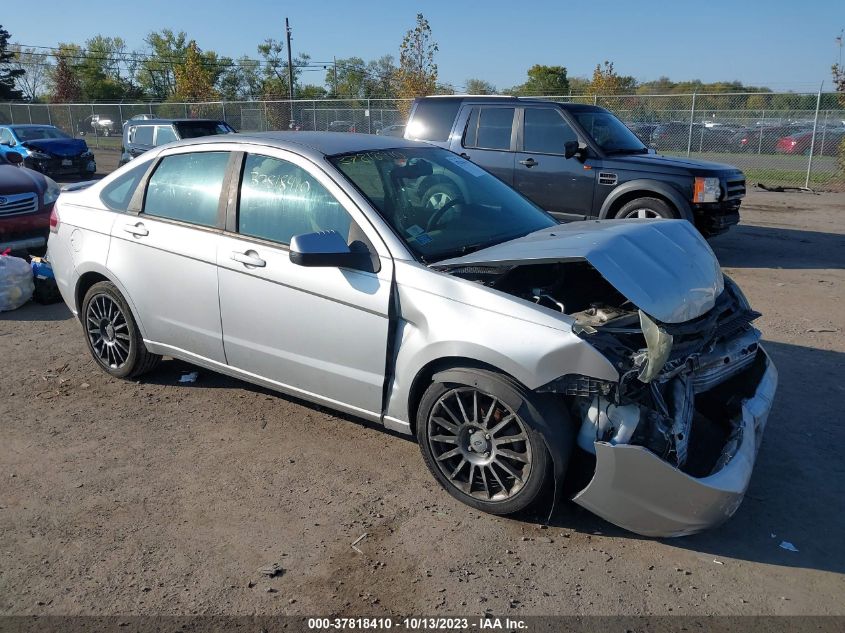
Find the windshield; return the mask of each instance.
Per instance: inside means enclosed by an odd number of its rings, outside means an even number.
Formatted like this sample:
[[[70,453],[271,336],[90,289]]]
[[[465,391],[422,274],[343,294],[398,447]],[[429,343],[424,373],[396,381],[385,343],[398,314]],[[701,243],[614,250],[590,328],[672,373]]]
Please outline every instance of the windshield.
[[[575,117],[583,128],[594,140],[605,153],[647,153],[647,149],[634,133],[612,114],[605,112],[584,111],[574,113]]]
[[[53,139],[66,139],[70,137],[59,129],[52,127],[34,127],[19,127],[15,128],[15,132],[18,138],[23,142],[36,140]]]
[[[236,131],[224,122],[206,121],[208,122],[185,122],[175,123],[182,139],[186,139],[221,134],[233,133]]]
[[[331,157],[331,161],[367,198],[416,256],[428,263],[457,256],[513,239],[556,224],[553,218],[508,186],[473,163],[443,149],[415,147],[348,154]]]

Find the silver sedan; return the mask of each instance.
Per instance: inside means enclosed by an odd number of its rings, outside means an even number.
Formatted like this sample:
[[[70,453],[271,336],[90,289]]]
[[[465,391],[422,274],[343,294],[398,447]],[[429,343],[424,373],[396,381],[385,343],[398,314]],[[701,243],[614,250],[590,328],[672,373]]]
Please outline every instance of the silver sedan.
[[[747,487],[777,383],[776,371],[760,344],[753,311],[740,290],[723,274],[711,250],[688,222],[677,220],[595,221],[561,225],[511,188],[471,162],[442,149],[392,137],[302,132],[227,136],[186,141],[153,150],[95,184],[77,185],[61,194],[51,219],[49,254],[64,301],[81,321],[89,350],[99,367],[115,377],[134,378],[153,369],[165,355],[359,416],[417,437],[426,466],[449,493],[474,508],[498,514],[515,513],[544,498],[543,489],[572,490],[574,501],[614,523],[647,536],[696,533],[733,515]],[[439,197],[445,183],[455,195]]]

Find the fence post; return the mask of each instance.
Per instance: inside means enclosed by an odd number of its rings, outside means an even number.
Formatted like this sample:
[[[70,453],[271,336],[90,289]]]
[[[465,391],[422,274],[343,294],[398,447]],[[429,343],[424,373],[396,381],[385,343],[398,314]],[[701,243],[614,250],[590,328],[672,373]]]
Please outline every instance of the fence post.
[[[594,94],[594,104],[592,105],[597,105],[597,94]]]
[[[370,100],[368,97],[367,102],[367,110],[366,108],[367,116],[368,130],[368,134],[372,134],[372,112],[370,108]]]
[[[119,111],[119,120],[122,127],[124,121],[122,109],[122,104],[119,103],[118,105]]]
[[[93,132],[94,130],[95,142],[97,149],[99,149],[99,131],[95,128],[92,127]],[[93,123],[93,115],[95,114],[94,110],[94,106],[95,105],[91,104],[91,109],[92,121]]]
[[[52,120],[51,109],[50,104],[45,105],[47,111],[48,117],[48,123],[49,125],[53,125]]]
[[[74,122],[73,120],[71,106],[68,104],[67,108],[68,112],[68,123],[71,128],[71,132],[72,136],[76,137],[79,132],[78,126]]]
[[[759,128],[759,132],[758,155],[761,154],[763,134],[764,134],[764,126],[760,124]],[[765,122],[765,108],[762,111],[761,123]]]
[[[226,118],[225,101],[221,101],[222,115],[222,120],[226,122]]]
[[[828,118],[830,110],[825,110],[825,116],[822,131],[822,135],[820,148],[819,153],[820,156],[824,155],[825,142],[827,125]]]
[[[184,110],[184,118],[189,118],[188,113],[188,104],[186,103],[183,104]]]
[[[148,107],[150,116],[151,115],[153,114],[152,103],[153,102],[149,102]]]
[[[686,155],[688,158],[690,155],[692,138],[694,118],[695,114],[696,92],[694,91],[692,98],[690,117],[689,131],[688,136],[688,143]]]
[[[815,112],[812,137],[811,140],[810,151],[804,188],[808,190],[810,177],[813,161],[813,157],[818,120],[822,90],[821,85],[817,95],[817,102]]]
[[[317,132],[317,125],[316,104],[316,100],[314,100],[313,103],[312,114],[313,126],[313,130]]]
[[[29,104],[27,104],[28,111],[29,123],[31,124],[33,123],[32,116],[31,105]]]
[[[14,124],[14,116],[11,102],[10,101],[8,105],[9,109],[9,122],[10,124]]]

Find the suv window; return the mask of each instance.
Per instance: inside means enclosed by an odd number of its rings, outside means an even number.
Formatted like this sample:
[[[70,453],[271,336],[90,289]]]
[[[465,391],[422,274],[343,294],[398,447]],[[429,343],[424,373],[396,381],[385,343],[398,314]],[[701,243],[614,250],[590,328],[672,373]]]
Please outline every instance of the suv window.
[[[130,131],[129,139],[131,143],[142,145],[146,145],[153,146],[153,138],[154,126],[140,125],[132,128]]]
[[[463,146],[469,148],[501,150],[510,150],[515,107],[477,107],[472,110],[464,137]]]
[[[288,245],[293,236],[312,232],[334,230],[348,240],[352,220],[340,203],[305,170],[287,161],[250,153],[245,161],[239,201],[238,230],[240,234],[261,238]]]
[[[147,188],[143,214],[176,220],[211,227],[218,226],[218,204],[229,158],[229,152],[197,152],[172,155],[163,158],[150,178]]]
[[[552,108],[525,108],[524,113],[523,152],[532,152],[563,155],[565,142],[578,141],[578,137],[556,109]]]
[[[149,167],[149,162],[146,161],[133,167],[104,187],[100,193],[100,197],[104,204],[112,210],[123,212],[127,210],[135,190]]]
[[[461,102],[456,100],[432,99],[426,99],[418,102],[414,112],[413,120],[410,129],[413,138],[430,141],[447,141]]]
[[[15,141],[10,131],[6,128],[0,128],[0,143],[7,144],[11,146],[15,145]]]
[[[167,125],[165,126],[156,126],[155,146],[157,146],[172,142],[179,140],[171,125]]]

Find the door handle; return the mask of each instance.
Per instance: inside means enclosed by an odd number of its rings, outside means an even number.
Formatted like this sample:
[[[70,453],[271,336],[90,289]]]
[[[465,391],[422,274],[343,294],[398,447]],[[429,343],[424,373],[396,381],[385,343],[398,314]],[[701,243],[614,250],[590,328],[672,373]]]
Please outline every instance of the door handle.
[[[265,260],[261,259],[255,251],[251,250],[243,253],[239,252],[231,252],[231,259],[251,267],[265,267],[266,263]]]
[[[532,158],[527,158],[529,159],[520,160],[519,163],[529,168],[530,168],[539,164],[539,163]]]
[[[141,222],[134,224],[126,224],[123,230],[135,236],[146,236],[149,234],[149,230]]]
[[[467,153],[463,152],[459,154],[461,157],[465,159],[470,160],[470,156]]]

